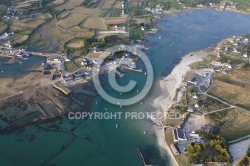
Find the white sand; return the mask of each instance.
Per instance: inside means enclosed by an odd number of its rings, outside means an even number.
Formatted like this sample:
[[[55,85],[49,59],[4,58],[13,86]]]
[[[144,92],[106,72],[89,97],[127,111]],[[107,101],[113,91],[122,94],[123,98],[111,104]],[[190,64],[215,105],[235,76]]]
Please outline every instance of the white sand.
[[[163,80],[159,80],[156,84],[154,91],[151,95],[150,98],[154,98],[153,101],[153,107],[157,109],[155,110],[161,112],[165,111],[171,106],[175,93],[176,90],[180,85],[182,81],[183,76],[185,75],[188,70],[190,70],[189,65],[195,62],[202,61],[204,56],[208,55],[208,53],[204,51],[199,51],[197,52],[193,52],[186,55],[182,60],[173,70],[170,75],[169,75]],[[178,166],[178,165],[174,157],[165,141],[165,137],[164,130],[162,127],[155,126],[154,128],[156,132],[158,140],[159,145],[165,149],[169,155],[171,166]],[[193,56],[190,55],[193,54]]]

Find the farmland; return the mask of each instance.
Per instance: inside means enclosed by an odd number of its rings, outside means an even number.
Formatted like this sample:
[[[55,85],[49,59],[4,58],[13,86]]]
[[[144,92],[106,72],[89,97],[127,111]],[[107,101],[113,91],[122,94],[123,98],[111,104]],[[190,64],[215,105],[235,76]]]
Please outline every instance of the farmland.
[[[59,6],[54,9],[55,10],[60,11],[67,10],[71,10],[77,7],[77,6],[81,6],[83,2],[78,0],[67,0],[66,2]]]
[[[19,47],[24,46],[28,46],[40,51],[66,52],[75,56],[75,53],[86,53],[89,47],[83,43],[84,40],[93,38],[97,34],[96,32],[100,30],[104,31],[109,30],[110,26],[117,25],[123,25],[127,23],[127,14],[122,15],[122,1],[112,0],[45,0],[36,5],[36,9],[28,5],[34,1],[24,0],[14,4],[13,8],[17,9],[21,8],[30,12],[26,16],[19,19],[13,19],[8,23],[10,25],[9,30],[15,32],[14,35],[9,37],[9,40]],[[0,33],[3,33],[8,28],[7,24],[2,22],[0,29]],[[0,8],[3,12],[5,9]],[[105,36],[97,36],[102,38]],[[34,2],[40,2],[39,0]]]
[[[102,7],[102,9],[110,9],[110,7],[113,7],[114,3],[115,5],[116,0],[106,0]]]
[[[6,30],[8,26],[6,26],[8,25],[2,22],[0,22],[0,34],[4,33]]]
[[[107,27],[104,21],[105,20],[101,18],[97,18],[89,17],[86,21],[81,24],[80,26],[84,28],[95,29],[103,30],[107,30]]]
[[[65,62],[65,70],[69,72],[73,72],[77,70],[77,68],[78,70],[80,66],[76,63],[73,61],[68,61],[70,62]]]
[[[57,19],[60,19],[58,20],[66,18],[71,12],[72,11],[65,11],[61,13],[57,16]]]
[[[60,27],[67,29],[71,27],[75,26],[79,24],[83,21],[88,17],[87,15],[79,14],[71,14],[69,15],[65,18],[57,22],[57,25]]]
[[[250,71],[246,70],[236,70],[231,73],[227,75],[221,74],[216,74],[213,87],[212,88],[209,92],[210,93],[214,95],[227,101],[228,102],[248,109],[250,104],[250,100],[248,96],[250,96],[250,92],[245,90],[250,88],[250,85],[248,80],[250,79]]]
[[[98,15],[101,17],[119,17],[121,14],[122,10],[120,9],[104,9],[106,10],[102,10],[102,12]]]
[[[73,48],[79,48],[84,46],[84,41],[80,39],[76,39],[74,40],[73,40],[67,43],[66,47]]]
[[[233,140],[250,134],[250,112],[237,109],[229,109],[231,110],[227,110],[206,115],[206,117],[213,121],[216,125],[216,126],[219,130],[219,134],[221,134],[221,135],[229,140]]]
[[[105,2],[105,0],[85,0],[83,4],[85,4],[83,5],[89,8],[98,8],[102,7],[102,6]]]

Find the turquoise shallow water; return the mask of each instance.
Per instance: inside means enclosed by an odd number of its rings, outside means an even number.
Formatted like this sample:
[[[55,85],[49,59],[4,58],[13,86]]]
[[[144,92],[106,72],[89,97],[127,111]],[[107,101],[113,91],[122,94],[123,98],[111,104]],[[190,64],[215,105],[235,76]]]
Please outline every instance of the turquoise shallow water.
[[[162,156],[158,163],[164,165],[169,165],[166,152],[159,148],[156,141],[156,135],[152,127],[152,123],[147,120],[115,119],[117,120],[69,120],[65,119],[52,124],[60,127],[56,130],[47,130],[52,128],[50,124],[41,125],[43,128],[34,126],[28,127],[21,131],[17,131],[7,135],[0,135],[0,164],[5,166],[14,165],[26,166],[47,165],[98,166],[141,166],[142,164],[137,148],[141,148],[147,162],[152,160],[152,156]],[[148,41],[147,45],[150,49],[147,54],[151,61],[154,69],[156,80],[169,74],[173,68],[174,64],[178,63],[181,57],[190,52],[206,48],[230,34],[239,35],[250,33],[250,16],[238,13],[228,12],[221,12],[209,10],[198,10],[190,12],[183,12],[175,16],[166,16],[158,24],[160,31],[156,34],[147,36]],[[107,103],[98,96],[93,103],[91,110],[93,112],[130,112],[141,112],[145,110],[140,103],[130,106],[121,108]],[[137,89],[141,88],[146,83],[140,73],[127,72],[126,77],[117,80],[120,84],[126,84],[131,78],[138,81]],[[105,89],[114,96],[120,95],[105,84]],[[128,97],[137,93],[134,91],[122,97]],[[151,102],[147,96],[143,101]],[[144,67],[139,60],[138,65],[142,68]],[[142,133],[147,130],[147,135]],[[116,130],[116,124],[120,127]],[[153,111],[152,107],[147,109]],[[35,139],[28,139],[33,136]]]

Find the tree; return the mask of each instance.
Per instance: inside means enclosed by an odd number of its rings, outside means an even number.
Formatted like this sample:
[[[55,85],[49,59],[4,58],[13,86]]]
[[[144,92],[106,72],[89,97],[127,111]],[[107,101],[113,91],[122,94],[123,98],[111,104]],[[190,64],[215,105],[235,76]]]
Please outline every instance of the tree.
[[[201,150],[201,146],[199,144],[195,144],[197,145],[194,145],[195,153],[199,153]]]
[[[211,140],[209,143],[210,148],[211,147],[214,147],[215,145],[214,140]]]
[[[195,152],[195,148],[190,144],[188,145],[187,146],[187,152],[190,154],[194,154]]]
[[[202,150],[204,150],[206,148],[206,144],[205,143],[201,143],[200,145]]]
[[[199,158],[198,155],[194,154],[192,154],[189,159],[190,164],[191,163],[195,163],[199,162]]]

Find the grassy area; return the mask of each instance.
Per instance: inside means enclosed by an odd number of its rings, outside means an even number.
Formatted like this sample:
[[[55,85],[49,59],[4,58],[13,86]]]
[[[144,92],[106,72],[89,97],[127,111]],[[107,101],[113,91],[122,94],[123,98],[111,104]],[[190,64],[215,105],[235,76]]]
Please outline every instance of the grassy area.
[[[65,64],[65,69],[66,71],[71,73],[72,72],[77,71],[75,70],[79,69],[79,65],[74,62],[76,61],[68,61],[70,62],[65,62],[64,66]]]
[[[113,9],[112,12],[111,17],[119,17],[121,13],[121,9]]]
[[[202,95],[199,99],[199,102],[202,107],[202,109],[204,112],[208,112],[215,111],[221,109],[227,108],[230,107],[220,102],[219,101],[212,98],[204,95],[203,97]]]
[[[133,40],[137,40],[141,39],[142,35],[143,35],[143,31],[139,29],[131,29],[130,32],[130,38]]]
[[[250,90],[249,92],[250,86],[250,82],[248,81],[250,78],[250,71],[246,70],[234,70],[233,72],[227,75],[225,75],[221,73],[217,73],[214,78],[214,83],[212,87],[208,92],[232,104],[237,105],[244,108],[249,109],[250,103],[250,98],[246,96],[250,96]]]
[[[228,140],[234,140],[250,134],[250,112],[236,109],[230,109],[232,110],[227,110],[206,115],[206,117],[213,121],[216,126],[217,126],[219,130],[219,134],[226,138]]]
[[[197,62],[190,64],[192,65],[189,65],[191,69],[203,69],[211,67],[210,66],[211,61],[199,61],[201,62]]]
[[[177,128],[179,126],[183,123],[182,119],[170,119],[168,117],[164,123],[164,125],[175,127]],[[175,110],[176,112],[176,110],[171,109],[171,110],[168,111],[172,111],[173,110],[173,114]]]
[[[110,10],[108,9],[104,9],[104,11],[103,9],[99,15],[99,17],[104,17],[108,14]]]
[[[250,1],[248,0],[233,0],[233,2],[237,3],[236,8],[237,6],[237,9],[245,11],[249,11],[250,7]]]

